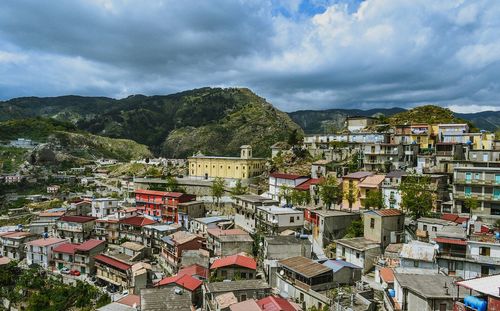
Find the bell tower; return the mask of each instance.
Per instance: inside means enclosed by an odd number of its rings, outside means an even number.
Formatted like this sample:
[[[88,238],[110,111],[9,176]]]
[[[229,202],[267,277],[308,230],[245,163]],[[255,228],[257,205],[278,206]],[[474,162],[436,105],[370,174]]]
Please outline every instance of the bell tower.
[[[244,145],[240,147],[241,151],[241,153],[240,158],[244,159],[248,159],[252,158],[252,147],[249,145]]]

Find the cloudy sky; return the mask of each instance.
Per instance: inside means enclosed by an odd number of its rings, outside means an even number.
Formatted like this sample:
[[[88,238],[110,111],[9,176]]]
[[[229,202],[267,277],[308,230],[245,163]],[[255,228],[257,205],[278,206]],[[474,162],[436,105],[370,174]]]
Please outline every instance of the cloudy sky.
[[[425,103],[434,103],[462,112],[500,109],[500,1],[427,0],[154,0],[1,0],[0,5],[0,100],[23,96],[51,96],[74,94],[121,98],[133,94],[166,94],[203,86],[247,86],[283,110],[338,108],[409,107]]]

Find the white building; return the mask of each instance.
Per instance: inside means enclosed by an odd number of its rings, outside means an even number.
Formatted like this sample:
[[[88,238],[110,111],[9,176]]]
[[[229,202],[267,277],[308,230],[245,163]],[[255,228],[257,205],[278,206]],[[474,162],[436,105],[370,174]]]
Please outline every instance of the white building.
[[[250,195],[241,195],[235,196],[234,206],[236,210],[234,221],[236,226],[241,228],[246,231],[250,233],[255,233],[256,219],[257,207],[262,206],[270,206],[278,204],[278,202],[268,198],[261,196],[248,194]]]
[[[379,244],[373,241],[367,239],[363,237],[357,237],[359,238],[341,239],[336,241],[337,245],[336,252],[336,257],[363,268],[363,273],[367,272],[373,268],[378,256],[381,254],[381,248]]]
[[[53,249],[60,245],[68,243],[67,239],[53,238],[41,238],[43,239],[34,240],[26,243],[26,257],[28,266],[34,264],[36,264],[46,269],[50,266],[53,260]]]
[[[99,198],[97,199],[93,199],[92,202],[92,215],[93,217],[102,218],[112,215],[116,214],[118,210],[118,202],[120,202],[116,199],[110,198]]]
[[[278,173],[272,173],[269,177],[269,189],[268,194],[271,199],[279,201],[281,200],[281,203],[285,203],[283,197],[283,190],[291,191],[292,189],[301,184],[309,179],[309,177],[294,174]]]
[[[387,174],[381,186],[384,201],[384,205],[388,208],[392,208],[399,209],[401,208],[401,192],[399,189],[402,179],[402,177],[407,175],[406,171],[396,170],[397,171],[392,171]]]
[[[257,208],[257,217],[256,226],[261,229],[269,233],[275,234],[280,233],[286,230],[295,230],[303,228],[304,224],[304,219],[302,211],[290,208],[285,208],[274,206],[261,206]]]

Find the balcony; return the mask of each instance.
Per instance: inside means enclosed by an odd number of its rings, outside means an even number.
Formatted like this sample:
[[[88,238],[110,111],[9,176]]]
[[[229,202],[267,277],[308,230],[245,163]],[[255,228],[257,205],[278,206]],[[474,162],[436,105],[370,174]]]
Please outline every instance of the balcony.
[[[63,225],[58,225],[57,228],[57,230],[64,231],[77,232],[81,232],[83,231],[82,227],[71,226]]]

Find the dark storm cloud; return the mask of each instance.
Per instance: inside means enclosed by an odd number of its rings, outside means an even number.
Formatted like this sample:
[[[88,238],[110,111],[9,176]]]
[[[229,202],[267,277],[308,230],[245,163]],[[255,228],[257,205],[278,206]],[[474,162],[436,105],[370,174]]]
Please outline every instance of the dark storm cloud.
[[[487,1],[424,0],[414,1],[295,0],[287,1],[272,0],[162,1],[125,1],[98,0],[64,1],[7,0],[0,2],[0,98],[32,95],[49,96],[65,94],[100,95],[121,97],[136,93],[163,94],[201,86],[248,86],[284,110],[342,107],[409,106],[424,103],[434,103],[460,110],[498,108],[500,76],[500,37],[500,3]]]

